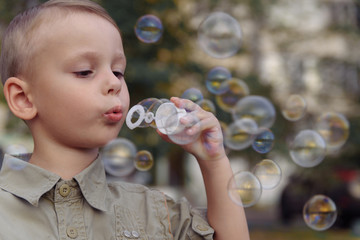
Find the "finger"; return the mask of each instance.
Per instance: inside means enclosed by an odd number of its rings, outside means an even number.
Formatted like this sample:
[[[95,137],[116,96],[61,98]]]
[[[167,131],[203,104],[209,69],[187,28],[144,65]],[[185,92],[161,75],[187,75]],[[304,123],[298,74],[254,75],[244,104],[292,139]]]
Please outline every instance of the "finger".
[[[201,107],[197,104],[191,101],[192,100],[177,98],[179,97],[172,97],[170,100],[174,103],[176,107],[183,109],[184,109],[188,112],[191,112],[199,109],[200,108],[201,110]]]

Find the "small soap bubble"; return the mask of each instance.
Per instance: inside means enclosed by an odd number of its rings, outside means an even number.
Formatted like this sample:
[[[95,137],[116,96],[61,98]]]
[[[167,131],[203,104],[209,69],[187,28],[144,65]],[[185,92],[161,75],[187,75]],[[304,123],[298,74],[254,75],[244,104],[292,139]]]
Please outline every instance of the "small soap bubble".
[[[215,116],[216,112],[216,108],[215,105],[211,100],[207,99],[203,99],[201,100],[197,102],[196,102],[203,110],[213,113]]]
[[[7,167],[11,168],[11,169],[16,171],[20,171],[27,167],[28,165],[25,163],[29,160],[27,159],[22,159],[18,153],[14,155],[7,155],[7,162],[6,160]]]
[[[248,95],[249,93],[249,89],[246,83],[242,80],[234,78],[232,78],[225,81],[224,84],[226,84],[226,89],[222,94],[216,95],[216,101],[219,107],[223,110],[227,112],[229,112],[235,107],[239,100]]]
[[[260,162],[256,164],[253,170],[254,175],[258,178],[261,184],[263,189],[267,189],[266,190],[275,188],[280,182],[282,174],[281,169],[275,161],[269,159],[265,159]]]
[[[273,105],[267,98],[260,96],[250,95],[252,96],[247,96],[239,100],[235,106],[232,111],[233,119],[245,118],[244,117],[253,119],[257,124],[260,129],[260,127],[267,128],[271,128],[275,121],[276,115],[275,109]]]
[[[349,123],[345,116],[339,113],[332,112],[328,112],[322,114],[318,119],[316,125],[316,129],[319,134],[323,137],[327,145],[330,150],[336,150],[343,146],[347,140],[349,136]]]
[[[260,128],[258,131],[252,144],[252,148],[259,153],[263,154],[267,153],[273,148],[274,144],[274,135],[271,130],[264,128]]]
[[[135,168],[140,171],[146,171],[150,170],[153,166],[154,162],[152,153],[146,150],[140,150],[142,151],[138,151],[135,157],[135,159],[134,164],[135,162]]]
[[[103,164],[104,162],[104,167],[107,173],[113,176],[120,177],[124,177],[129,175],[135,170],[134,161],[137,151],[135,145],[130,141],[124,138],[118,138],[111,141],[106,145],[102,148],[101,153]]]
[[[199,89],[195,88],[190,88],[185,91],[184,92],[181,96],[181,98],[190,100],[194,102],[197,102],[203,99],[204,99],[202,92]]]
[[[290,154],[293,161],[300,166],[305,167],[313,167],[321,163],[325,156],[326,152],[326,143],[322,137],[315,131],[311,130],[301,130],[296,136],[293,142],[290,147]]]
[[[262,188],[261,184],[259,180],[253,173],[246,171],[240,171],[231,177],[228,183],[228,194],[231,200],[238,205],[244,207],[249,207],[255,205],[259,200],[261,196],[262,192]]]
[[[169,134],[168,135],[169,139],[173,141],[175,143],[181,145],[185,145],[195,141],[199,136],[201,132],[200,131],[200,121],[196,115],[195,112],[190,112],[192,113],[188,113],[184,116],[173,115],[168,118],[168,121],[173,122],[174,120],[172,119],[176,118],[175,122],[176,121],[181,118],[185,118],[178,121],[180,121],[180,123],[175,130]],[[181,123],[186,119],[186,123]],[[190,134],[189,131],[191,128],[192,132]],[[168,125],[172,125],[171,123]]]
[[[227,88],[228,88],[227,85],[226,80],[228,80],[232,78],[232,76],[229,70],[223,67],[216,67],[211,69],[207,75],[206,82],[206,86],[209,92],[214,93],[212,94],[218,95],[223,93],[226,92]]]
[[[150,115],[155,116],[156,112],[159,107],[159,106],[164,102],[156,98],[147,98],[138,103],[139,105],[143,106],[145,110],[145,114],[147,115],[152,114]],[[152,126],[150,127],[156,128],[155,120],[154,119],[149,123],[148,123],[145,121],[143,122],[141,126],[147,127],[148,126]],[[146,119],[147,118],[143,119],[146,120]]]
[[[136,125],[136,127],[144,128],[149,126],[156,127],[154,119],[153,119],[157,109],[162,103],[163,102],[158,99],[154,98],[148,98],[141,101],[130,109],[128,114],[130,114],[129,118],[130,124],[132,124]],[[136,107],[139,106],[143,107],[143,111],[139,111],[140,109]],[[137,109],[138,110],[133,110],[133,109]],[[129,123],[128,121],[127,124]]]
[[[359,200],[360,200],[360,175],[358,174],[357,176],[350,180],[347,186],[347,188],[351,196]]]
[[[255,121],[249,118],[244,118],[235,121],[229,125],[228,126],[225,130],[224,138],[225,136],[224,142],[226,147],[233,150],[241,150],[246,148],[250,146],[252,143],[254,139],[255,134],[257,133],[258,129],[257,125]]]
[[[7,146],[4,150],[4,152],[10,155],[17,156],[15,155],[20,155],[24,154],[29,153],[29,151],[27,147],[25,145],[21,144],[11,144]]]
[[[328,197],[324,195],[319,194],[312,197],[307,201],[303,208],[303,217],[305,222],[308,226],[314,230],[319,231],[327,230],[333,225],[336,220],[337,216],[337,209],[335,203]]]
[[[161,37],[163,32],[163,28],[161,20],[157,17],[153,15],[144,15],[137,20],[135,27],[135,33],[138,39],[143,42],[146,43],[154,43],[158,41]]]
[[[305,114],[307,105],[305,99],[300,95],[295,94],[290,96],[289,97],[282,108],[282,113],[284,117],[285,118],[290,121],[296,121],[302,118]]]
[[[214,12],[207,17],[199,26],[198,33],[198,40],[199,44],[204,51],[209,55],[215,58],[225,58],[230,57],[236,54],[240,48],[242,35],[240,26],[237,20],[228,14],[221,12]]]

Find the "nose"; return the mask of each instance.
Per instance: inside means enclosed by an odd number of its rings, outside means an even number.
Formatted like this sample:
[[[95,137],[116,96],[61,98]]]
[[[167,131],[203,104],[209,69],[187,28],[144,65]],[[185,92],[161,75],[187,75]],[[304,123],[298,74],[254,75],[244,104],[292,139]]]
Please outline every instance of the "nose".
[[[119,95],[121,90],[122,84],[122,80],[117,77],[111,72],[111,74],[108,78],[108,83],[106,87],[106,94],[109,95]]]

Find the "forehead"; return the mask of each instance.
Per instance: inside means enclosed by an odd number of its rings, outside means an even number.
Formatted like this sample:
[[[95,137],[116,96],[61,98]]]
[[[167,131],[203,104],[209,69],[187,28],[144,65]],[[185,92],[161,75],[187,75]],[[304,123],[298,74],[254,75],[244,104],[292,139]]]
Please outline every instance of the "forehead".
[[[57,45],[76,44],[80,46],[90,43],[102,41],[104,43],[110,40],[113,44],[112,47],[118,47],[122,52],[122,42],[119,30],[114,24],[103,17],[93,13],[79,12],[71,12],[65,15],[54,16],[50,12],[46,14],[50,17],[43,16],[42,24],[37,33],[39,42],[37,43],[43,47],[52,47],[53,44]]]

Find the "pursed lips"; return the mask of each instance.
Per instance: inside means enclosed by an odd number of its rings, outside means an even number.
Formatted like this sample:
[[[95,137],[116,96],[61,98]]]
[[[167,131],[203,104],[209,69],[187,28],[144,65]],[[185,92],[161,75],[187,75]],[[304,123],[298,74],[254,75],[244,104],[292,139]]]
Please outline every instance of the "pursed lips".
[[[118,122],[122,119],[123,115],[122,111],[121,106],[117,105],[119,106],[116,106],[110,109],[106,112],[105,111],[104,115],[109,121],[114,122]]]

